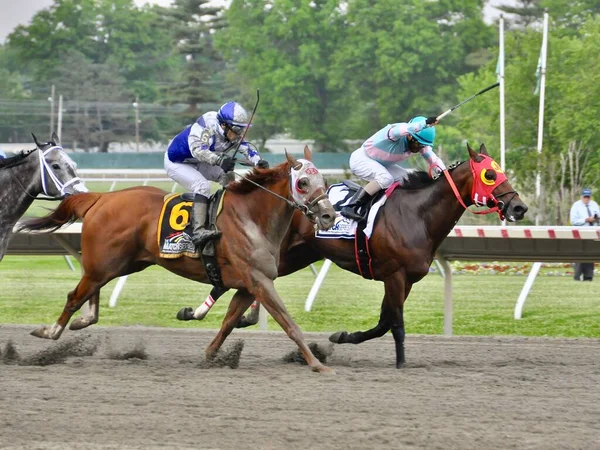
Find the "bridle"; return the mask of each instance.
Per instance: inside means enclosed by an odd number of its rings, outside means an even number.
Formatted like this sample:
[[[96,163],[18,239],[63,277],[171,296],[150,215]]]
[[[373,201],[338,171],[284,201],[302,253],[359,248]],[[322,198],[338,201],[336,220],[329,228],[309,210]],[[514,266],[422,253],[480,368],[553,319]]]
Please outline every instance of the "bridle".
[[[234,172],[234,174],[261,189],[262,189],[281,200],[293,208],[299,210],[314,222],[316,213],[312,211],[313,207],[320,201],[328,197],[324,189],[320,187],[314,191],[308,199],[304,200],[302,196],[305,192],[298,188],[296,179],[294,182],[294,176],[293,171],[296,170],[293,166],[290,169],[290,179],[289,183],[292,200],[282,196],[240,174]],[[298,201],[297,197],[302,198],[302,202]],[[296,195],[294,191],[298,192],[301,195]]]
[[[64,183],[55,175],[47,161],[45,160],[45,156],[52,151],[58,150],[56,151],[64,152],[63,147],[56,145],[54,145],[45,150],[38,149],[39,162],[40,168],[40,174],[43,193],[48,197],[40,197],[36,195],[32,195],[14,175],[11,170],[10,174],[12,178],[30,198],[35,199],[59,201],[66,197],[65,189],[71,185],[82,181],[78,177],[74,177],[65,183]],[[60,197],[55,197],[48,193],[46,174],[54,185],[54,186],[60,193]],[[11,168],[15,166],[9,166],[6,168]],[[28,152],[36,151],[34,149]]]
[[[477,191],[476,185],[477,175],[472,158],[469,162],[473,178],[473,188],[471,198],[472,202],[477,206],[487,206],[491,201],[493,206],[483,211],[475,211],[469,210],[467,206],[464,202],[450,174],[448,168],[442,172],[445,176],[452,189],[455,196],[463,208],[471,213],[479,215],[497,212],[501,220],[504,220],[511,202],[518,194],[518,192],[513,190],[507,191],[497,195],[494,195],[492,191],[483,195]],[[513,194],[506,202],[498,199],[509,194]],[[504,179],[493,186],[494,190],[504,182],[507,180],[504,176]],[[482,195],[482,201],[478,200],[480,195]]]

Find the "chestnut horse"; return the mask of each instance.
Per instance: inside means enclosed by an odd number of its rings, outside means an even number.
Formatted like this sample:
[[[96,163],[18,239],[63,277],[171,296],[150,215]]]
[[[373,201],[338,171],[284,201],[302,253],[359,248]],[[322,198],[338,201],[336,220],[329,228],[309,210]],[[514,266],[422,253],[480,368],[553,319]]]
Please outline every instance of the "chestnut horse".
[[[513,189],[500,167],[488,154],[485,146],[481,145],[479,154],[467,145],[470,157],[469,163],[462,163],[447,171],[438,180],[431,180],[426,172],[412,172],[405,184],[393,192],[380,210],[372,235],[369,241],[374,279],[384,282],[384,293],[379,322],[374,328],[365,331],[333,333],[330,338],[331,342],[357,344],[383,335],[391,330],[395,341],[396,353],[396,367],[401,368],[405,362],[404,344],[405,334],[403,307],[413,285],[427,275],[437,249],[469,206],[473,204],[486,204],[491,208],[483,213],[498,212],[501,218],[505,217],[510,221],[522,220],[528,208]],[[283,242],[278,270],[280,276],[291,274],[323,258],[328,258],[343,269],[359,274],[355,253],[354,240],[317,238],[311,225],[302,215],[296,214],[293,218],[291,227]],[[238,326],[256,324],[258,308],[253,308],[249,316],[242,319]],[[184,308],[178,314],[178,318],[193,319],[192,308]],[[241,315],[233,310],[227,314]]]
[[[305,148],[305,159],[296,159],[286,154],[287,162],[272,169],[256,169],[240,182],[230,183],[226,191],[223,208],[215,223],[223,235],[215,244],[217,260],[225,287],[238,289],[231,301],[228,317],[222,324],[221,329],[206,350],[207,359],[213,357],[249,305],[258,298],[291,339],[296,342],[311,369],[320,372],[331,372],[329,368],[321,364],[305,343],[301,330],[289,315],[274,287],[282,241],[288,231],[295,208],[302,210],[322,229],[329,229],[334,223],[335,212],[325,192],[325,180],[311,161],[311,151]],[[208,278],[202,261],[184,256],[176,259],[160,258],[157,240],[157,225],[166,192],[153,187],[136,187],[109,193],[89,193],[75,195],[66,199],[48,216],[23,222],[23,230],[53,230],[78,219],[84,219],[81,239],[83,276],[76,288],[69,294],[64,310],[54,325],[35,330],[32,334],[38,337],[58,339],[73,314],[89,299],[90,303],[90,315],[77,318],[70,325],[70,329],[82,329],[98,321],[99,290],[112,279],[142,270],[152,265],[157,264],[183,277],[208,284]]]

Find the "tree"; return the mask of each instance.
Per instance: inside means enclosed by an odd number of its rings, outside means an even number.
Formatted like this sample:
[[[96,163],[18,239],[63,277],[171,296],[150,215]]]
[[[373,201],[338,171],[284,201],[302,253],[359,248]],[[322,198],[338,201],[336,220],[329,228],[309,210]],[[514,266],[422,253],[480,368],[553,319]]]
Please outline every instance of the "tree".
[[[226,32],[218,33],[217,46],[236,67],[230,78],[239,83],[248,94],[246,98],[250,101],[257,87],[261,88],[261,106],[257,116],[256,128],[273,132],[284,129],[299,139],[315,139],[317,150],[335,151],[344,150],[343,140],[347,132],[346,126],[350,104],[345,86],[331,86],[333,54],[341,43],[343,22],[339,2],[334,0],[316,0],[311,2],[255,0],[234,0],[227,12],[228,27]]]
[[[208,6],[211,0],[175,0],[171,9],[166,9],[173,38],[177,44],[177,50],[183,62],[183,67],[179,82],[168,90],[168,101],[172,103],[183,103],[187,105],[184,115],[187,120],[195,120],[199,114],[198,105],[204,103],[221,103],[220,86],[223,81],[222,71],[224,64],[213,45],[213,34],[216,29],[222,28],[224,22],[220,16],[222,8]]]
[[[510,4],[499,5],[499,9],[509,14],[508,18],[508,23],[513,27],[521,29],[525,29],[532,24],[541,23],[544,11],[548,11],[553,28],[562,28],[564,32],[572,35],[576,33],[580,26],[591,16],[600,14],[600,3],[596,0],[574,0],[570,1],[560,0],[519,0]]]
[[[355,107],[361,118],[358,122],[353,137],[365,138],[383,125],[396,121],[406,121],[416,115],[432,115],[455,103],[457,80],[460,75],[470,72],[490,59],[480,52],[493,43],[495,37],[492,29],[482,21],[483,2],[479,0],[426,2],[415,0],[400,2],[393,0],[355,0],[349,2],[345,19],[345,37],[336,52],[336,83],[350,92],[356,93]]]
[[[600,51],[600,17],[588,20],[576,35],[571,35],[571,30],[554,30],[550,33],[547,66],[545,120],[542,156],[540,160],[543,192],[540,204],[534,203],[535,179],[538,159],[536,151],[539,97],[533,95],[536,67],[541,41],[541,33],[532,30],[511,32],[506,39],[507,64],[505,70],[506,98],[507,166],[512,175],[511,179],[532,206],[542,212],[542,223],[565,224],[568,220],[568,207],[575,198],[574,193],[583,185],[593,186],[598,184],[600,164],[600,135],[596,132],[600,126],[600,120],[597,115],[600,92],[600,76],[597,70]],[[485,141],[493,156],[498,156],[498,100],[496,96],[483,96],[465,105],[456,114],[460,117],[459,130],[471,140]],[[461,77],[461,96],[474,92],[493,81],[495,66],[491,63],[475,74]]]
[[[98,147],[100,152],[107,152],[109,144],[114,141],[132,140],[132,135],[134,128],[133,109],[123,111],[122,104],[130,105],[131,93],[127,90],[124,79],[119,73],[118,67],[113,63],[109,62],[102,64],[95,63],[78,52],[72,51],[65,54],[53,73],[57,82],[57,90],[63,93],[65,100],[63,141],[68,142],[76,141],[80,146],[89,151],[92,147]]]
[[[31,67],[37,81],[49,84],[49,68],[64,54],[74,50],[82,54],[94,64],[105,64],[110,62],[119,68],[119,73],[126,81],[128,87],[147,100],[155,100],[158,94],[157,84],[166,79],[175,62],[170,56],[170,33],[162,22],[158,8],[137,8],[132,0],[55,0],[52,6],[35,14],[29,26],[20,25],[8,36],[8,47],[16,53],[20,62]]]

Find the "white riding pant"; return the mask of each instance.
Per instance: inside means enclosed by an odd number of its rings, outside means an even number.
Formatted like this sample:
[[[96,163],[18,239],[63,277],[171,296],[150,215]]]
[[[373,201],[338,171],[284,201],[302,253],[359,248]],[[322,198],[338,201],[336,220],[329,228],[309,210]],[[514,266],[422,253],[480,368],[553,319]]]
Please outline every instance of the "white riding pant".
[[[184,187],[187,191],[203,195],[207,197],[210,195],[210,181],[218,181],[224,173],[220,166],[215,166],[205,163],[176,163],[169,160],[167,152],[165,153],[164,162],[164,167],[169,177]]]
[[[406,169],[397,164],[385,166],[372,159],[366,154],[364,149],[361,147],[351,154],[349,164],[352,173],[361,178],[370,182],[376,182],[382,189],[386,189],[396,181],[401,181],[407,178],[408,173]]]

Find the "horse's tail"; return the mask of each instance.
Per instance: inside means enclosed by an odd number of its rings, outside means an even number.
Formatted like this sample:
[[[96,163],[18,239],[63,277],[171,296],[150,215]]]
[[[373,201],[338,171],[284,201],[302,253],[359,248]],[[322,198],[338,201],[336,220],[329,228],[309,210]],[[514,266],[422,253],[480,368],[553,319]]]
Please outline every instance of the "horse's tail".
[[[81,193],[70,196],[63,200],[57,208],[49,214],[43,217],[28,219],[18,224],[18,231],[54,231],[65,225],[70,224],[79,219],[83,219],[90,208],[99,200],[102,195],[101,193]]]

